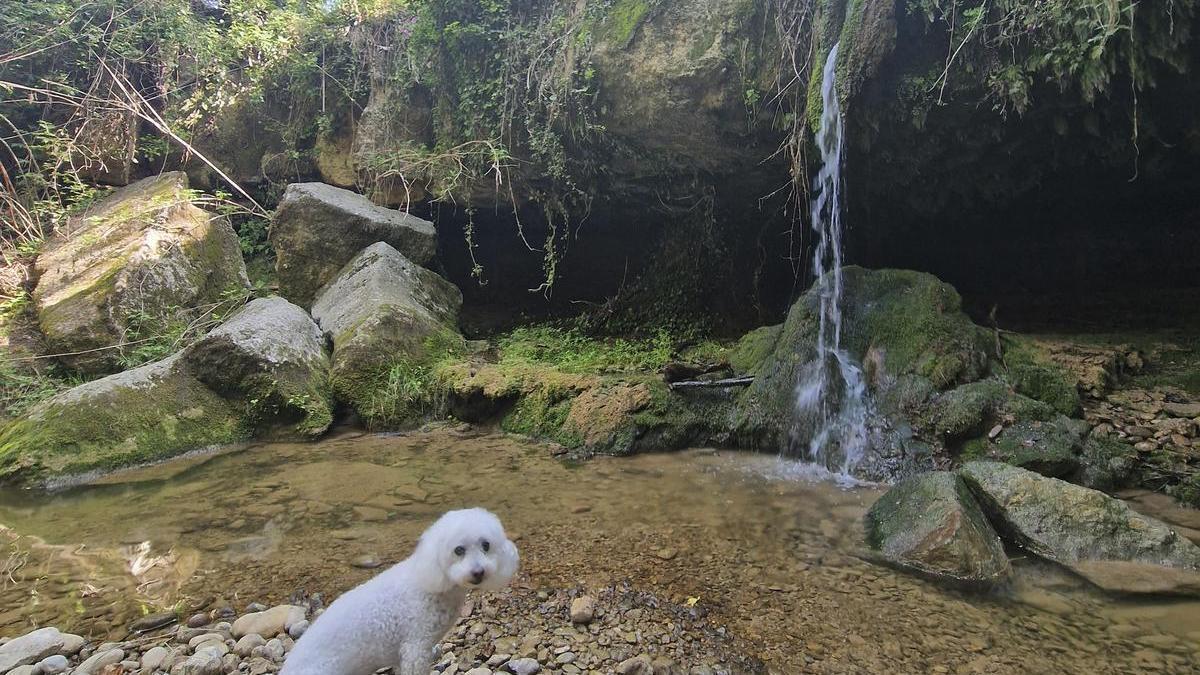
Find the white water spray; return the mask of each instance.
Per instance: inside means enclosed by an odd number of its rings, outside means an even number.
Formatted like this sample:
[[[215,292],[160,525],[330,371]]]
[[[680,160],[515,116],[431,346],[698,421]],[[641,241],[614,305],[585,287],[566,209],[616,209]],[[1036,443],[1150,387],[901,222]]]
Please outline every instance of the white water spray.
[[[838,47],[835,43],[824,65],[822,85],[823,112],[816,139],[822,162],[820,170],[814,181],[810,220],[818,238],[813,258],[816,288],[819,292],[820,318],[816,359],[803,368],[796,388],[797,429],[804,429],[812,434],[806,440],[794,431],[791,441],[793,450],[806,449],[808,457],[832,470],[847,474],[862,456],[866,441],[867,396],[861,370],[841,347],[843,278],[841,175],[843,156],[843,122],[835,84]]]

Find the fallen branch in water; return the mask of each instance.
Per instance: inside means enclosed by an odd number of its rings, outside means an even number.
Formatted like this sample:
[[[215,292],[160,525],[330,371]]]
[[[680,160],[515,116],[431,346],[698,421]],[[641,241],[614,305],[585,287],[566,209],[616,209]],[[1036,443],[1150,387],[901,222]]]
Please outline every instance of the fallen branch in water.
[[[668,384],[669,388],[673,390],[681,388],[723,388],[743,386],[749,386],[754,380],[754,376],[747,376],[743,377],[729,378],[717,380],[696,380],[673,382]]]

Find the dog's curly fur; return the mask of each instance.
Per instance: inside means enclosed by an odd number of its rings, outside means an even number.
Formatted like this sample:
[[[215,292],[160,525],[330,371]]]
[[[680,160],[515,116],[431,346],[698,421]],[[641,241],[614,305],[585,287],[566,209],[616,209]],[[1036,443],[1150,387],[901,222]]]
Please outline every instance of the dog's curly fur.
[[[449,511],[423,533],[412,556],[338,598],[307,630],[288,657],[279,675],[370,675],[379,669],[391,667],[396,675],[429,675],[435,648],[455,622],[469,588],[496,590],[506,586],[516,571],[519,560],[517,549],[508,539],[498,518],[482,508]]]

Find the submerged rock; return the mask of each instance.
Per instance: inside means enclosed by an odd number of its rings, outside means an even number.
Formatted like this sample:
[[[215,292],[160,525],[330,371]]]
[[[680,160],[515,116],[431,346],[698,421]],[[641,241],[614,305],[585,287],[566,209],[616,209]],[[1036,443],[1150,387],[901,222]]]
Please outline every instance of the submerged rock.
[[[419,265],[427,265],[436,255],[436,232],[432,223],[403,212],[377,206],[362,195],[322,183],[299,183],[289,185],[276,211],[270,232],[270,241],[277,255],[276,267],[281,296],[305,307],[312,301],[321,287],[334,279],[343,267],[365,248],[377,242],[385,242]]]
[[[249,286],[237,237],[226,217],[217,217],[192,205],[186,175],[180,171],[142,180],[119,190],[70,221],[43,249],[36,262],[37,283],[32,293],[39,326],[46,337],[46,347],[72,367],[92,374],[117,371],[117,349],[107,349],[143,335],[139,331],[160,331],[173,322],[187,321],[189,310],[220,301],[230,291],[241,291]]]
[[[898,484],[876,501],[864,518],[868,545],[890,563],[935,579],[959,583],[990,585],[1004,580],[1010,572],[1009,562],[998,537],[962,480],[951,472],[933,472],[910,478]]]
[[[369,427],[392,428],[414,423],[428,413],[427,407],[433,386],[432,364],[461,348],[463,341],[455,323],[463,299],[458,289],[438,275],[413,263],[388,243],[378,242],[366,248],[345,266],[333,281],[321,290],[313,307],[313,316],[333,344],[331,384],[335,397],[352,408]]]
[[[305,311],[280,297],[267,297],[253,300],[187,350],[184,357],[190,371],[198,380],[223,397],[252,402],[254,420],[247,420],[266,432],[279,436],[314,437],[324,432],[332,422],[332,411],[328,385],[330,363],[321,331]]]
[[[991,520],[1006,539],[1036,555],[1061,564],[1107,590],[1128,592],[1195,593],[1200,589],[1200,548],[1158,520],[1137,513],[1124,502],[1099,492],[998,462],[968,462],[960,470],[960,474],[975,494]]]

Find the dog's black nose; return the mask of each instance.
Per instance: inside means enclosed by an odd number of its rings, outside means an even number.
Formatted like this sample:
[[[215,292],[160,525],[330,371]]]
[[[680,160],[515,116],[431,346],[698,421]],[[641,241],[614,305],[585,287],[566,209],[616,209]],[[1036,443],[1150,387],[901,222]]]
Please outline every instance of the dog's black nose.
[[[481,569],[472,571],[472,580],[474,584],[479,584],[484,579],[485,575],[485,571]]]

